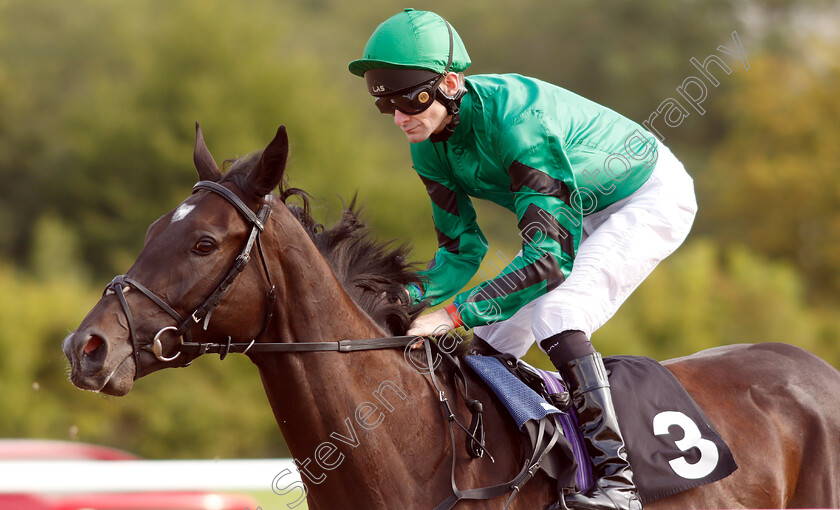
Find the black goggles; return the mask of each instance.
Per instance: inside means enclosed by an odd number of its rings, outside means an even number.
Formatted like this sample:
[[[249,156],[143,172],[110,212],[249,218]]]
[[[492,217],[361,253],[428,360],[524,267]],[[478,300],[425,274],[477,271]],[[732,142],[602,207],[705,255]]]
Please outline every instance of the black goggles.
[[[418,85],[412,88],[383,96],[377,97],[375,104],[381,113],[392,115],[398,110],[405,114],[410,115],[418,114],[426,110],[431,106],[435,99],[439,86],[445,77],[445,73],[437,76],[435,79]]]

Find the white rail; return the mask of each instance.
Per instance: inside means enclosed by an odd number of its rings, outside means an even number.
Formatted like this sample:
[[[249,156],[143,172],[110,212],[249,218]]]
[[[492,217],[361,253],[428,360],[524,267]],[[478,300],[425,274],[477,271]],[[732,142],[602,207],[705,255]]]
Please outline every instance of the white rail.
[[[286,487],[301,479],[291,459],[254,459],[250,460],[179,460],[81,461],[71,460],[0,461],[0,493],[64,493],[156,491],[223,490],[271,490],[275,483],[281,487]]]

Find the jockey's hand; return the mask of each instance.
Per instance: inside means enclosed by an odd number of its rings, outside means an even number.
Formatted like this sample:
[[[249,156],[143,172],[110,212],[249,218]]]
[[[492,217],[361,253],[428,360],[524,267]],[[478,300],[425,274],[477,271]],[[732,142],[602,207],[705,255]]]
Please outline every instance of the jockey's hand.
[[[424,314],[415,319],[406,334],[410,336],[442,336],[454,328],[454,321],[445,309],[441,309],[434,312]],[[421,340],[412,345],[412,348],[418,348],[423,345]]]

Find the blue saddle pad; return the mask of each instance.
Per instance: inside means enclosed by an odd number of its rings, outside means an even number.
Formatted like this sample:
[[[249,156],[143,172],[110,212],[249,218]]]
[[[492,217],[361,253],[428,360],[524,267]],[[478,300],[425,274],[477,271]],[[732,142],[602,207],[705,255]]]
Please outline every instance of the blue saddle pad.
[[[546,400],[509,371],[497,357],[469,355],[462,358],[489,387],[506,408],[521,431],[527,422],[533,420],[538,421],[551,414],[556,415],[571,452],[574,456],[576,463],[573,476],[577,487],[584,491],[588,490],[594,482],[591,461],[586,451],[583,439],[578,429],[576,417],[560,410]]]
[[[493,391],[507,409],[521,431],[526,422],[530,420],[539,420],[550,414],[560,414],[560,410],[548,402],[507,370],[498,358],[486,356],[471,355],[463,357],[466,362],[485,382]]]

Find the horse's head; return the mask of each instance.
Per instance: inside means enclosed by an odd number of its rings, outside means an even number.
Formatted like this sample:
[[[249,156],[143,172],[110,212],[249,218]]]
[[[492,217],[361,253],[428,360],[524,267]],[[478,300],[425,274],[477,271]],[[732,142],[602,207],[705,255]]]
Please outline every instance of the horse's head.
[[[283,126],[263,151],[241,165],[236,165],[223,177],[205,144],[197,124],[194,164],[201,180],[194,193],[176,208],[153,223],[148,230],[143,250],[127,273],[116,278],[78,328],[64,339],[63,349],[71,364],[70,380],[80,388],[115,395],[127,394],[137,378],[163,368],[187,365],[197,354],[179,353],[179,344],[185,338],[195,337],[205,341],[223,342],[233,330],[240,336],[232,341],[248,341],[260,335],[271,313],[270,299],[253,299],[257,292],[266,297],[271,289],[265,263],[247,263],[247,256],[258,251],[255,246],[272,203],[277,201],[270,193],[282,181],[288,150],[288,139]],[[237,267],[237,261],[244,258],[246,262]]]

